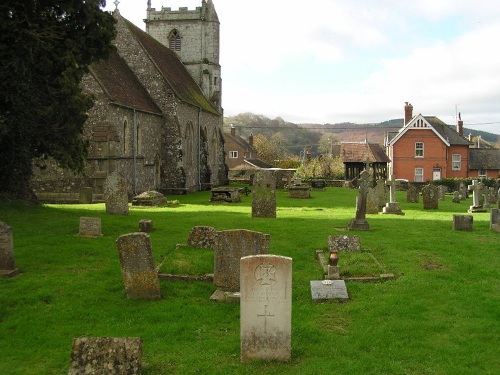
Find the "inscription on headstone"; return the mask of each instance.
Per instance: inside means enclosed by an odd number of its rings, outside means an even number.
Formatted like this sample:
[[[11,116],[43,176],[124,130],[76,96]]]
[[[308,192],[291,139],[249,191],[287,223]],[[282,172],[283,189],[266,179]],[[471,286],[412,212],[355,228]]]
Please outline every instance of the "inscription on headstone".
[[[273,255],[257,255],[253,256],[242,257],[240,262],[241,276],[240,327],[241,363],[253,360],[266,360],[289,361],[291,357],[291,323],[292,301],[292,258]]]
[[[276,218],[276,181],[272,172],[268,171],[258,171],[254,176],[252,196],[252,217],[272,218]]]
[[[123,215],[128,215],[129,211],[127,190],[126,181],[124,177],[120,173],[116,172],[111,172],[107,178],[104,185],[104,194],[106,210],[106,214]]]
[[[123,279],[125,287],[126,293],[128,299],[141,299],[152,300],[161,298],[160,286],[157,273],[154,262],[150,237],[147,233],[138,232],[122,235],[117,240],[117,244],[121,265]]]
[[[95,217],[80,217],[79,233],[77,234],[81,237],[96,238],[102,236],[101,229],[101,218]]]
[[[74,338],[72,345],[71,360],[68,375],[103,375],[107,374],[126,375],[140,375],[142,367],[142,338],[126,338],[99,337],[95,338]]]

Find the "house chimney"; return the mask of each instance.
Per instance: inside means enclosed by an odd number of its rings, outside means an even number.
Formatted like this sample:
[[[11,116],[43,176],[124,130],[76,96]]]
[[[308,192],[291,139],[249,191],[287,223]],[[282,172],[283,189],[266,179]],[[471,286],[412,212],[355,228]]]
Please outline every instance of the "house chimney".
[[[251,147],[253,147],[253,142],[254,138],[252,133],[251,133],[248,139],[248,142]]]
[[[231,128],[230,128],[231,130],[230,131],[232,136],[235,136],[236,135],[236,131],[235,127],[231,124]]]
[[[413,116],[412,111],[413,113],[413,107],[410,102],[405,102],[404,113],[405,111],[404,124],[404,125],[408,124],[411,120]]]
[[[463,120],[462,122],[460,111],[458,114],[457,129],[456,129],[458,134],[461,136],[463,136]]]

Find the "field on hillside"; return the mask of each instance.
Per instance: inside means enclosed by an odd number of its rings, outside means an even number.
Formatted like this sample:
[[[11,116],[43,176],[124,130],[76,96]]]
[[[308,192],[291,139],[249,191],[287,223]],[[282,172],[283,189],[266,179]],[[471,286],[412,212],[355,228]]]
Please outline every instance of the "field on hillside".
[[[179,200],[179,205],[160,208],[131,208],[129,216],[106,216],[104,204],[27,206],[19,203],[0,203],[0,219],[13,229],[15,262],[21,274],[14,278],[0,280],[0,374],[67,374],[73,337],[143,337],[143,374],[429,374],[499,374],[500,368],[500,234],[489,230],[489,213],[474,214],[474,231],[462,232],[452,230],[452,214],[466,214],[472,199],[454,205],[449,195],[436,211],[424,211],[421,203],[406,203],[405,192],[397,192],[397,197],[406,215],[366,215],[372,231],[345,231],[347,223],[355,216],[356,189],[328,188],[324,191],[311,191],[311,200],[291,199],[285,191],[278,191],[277,219],[251,218],[251,195],[237,204],[209,204],[209,191],[167,198]],[[288,363],[240,363],[239,304],[217,303],[209,299],[216,287],[205,282],[160,281],[163,298],[157,301],[134,301],[126,299],[115,240],[121,235],[137,231],[140,219],[152,219],[156,230],[150,234],[156,264],[164,261],[165,270],[201,274],[211,270],[212,254],[204,250],[179,252],[175,245],[186,243],[191,228],[198,225],[213,226],[216,230],[248,229],[270,234],[270,253],[293,257],[292,360]],[[349,302],[312,302],[309,281],[323,279],[322,269],[315,257],[315,250],[327,249],[328,235],[353,234],[360,236],[362,250],[372,255],[385,272],[395,274],[395,279],[371,283],[347,282]],[[93,216],[102,218],[102,237],[93,239],[77,237],[80,216]],[[372,273],[354,262],[344,264],[340,252],[339,269],[347,274]]]

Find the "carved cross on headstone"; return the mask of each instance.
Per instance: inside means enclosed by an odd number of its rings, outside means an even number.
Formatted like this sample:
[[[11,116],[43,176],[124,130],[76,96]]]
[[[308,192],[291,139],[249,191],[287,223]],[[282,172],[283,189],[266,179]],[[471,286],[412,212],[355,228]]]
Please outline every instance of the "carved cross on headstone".
[[[390,203],[392,203],[396,202],[395,193],[398,182],[396,182],[393,175],[391,175],[389,179],[389,180],[386,181],[386,186],[389,186],[390,190]]]
[[[473,192],[473,206],[475,207],[479,207],[480,205],[480,191],[481,187],[477,180],[473,180],[473,184],[472,185],[468,185],[468,190],[472,190]]]
[[[257,314],[257,317],[264,317],[264,333],[267,333],[267,318],[270,317],[274,317],[274,314],[269,314],[271,313],[267,311],[267,305],[268,304],[264,305],[264,313],[262,314]]]

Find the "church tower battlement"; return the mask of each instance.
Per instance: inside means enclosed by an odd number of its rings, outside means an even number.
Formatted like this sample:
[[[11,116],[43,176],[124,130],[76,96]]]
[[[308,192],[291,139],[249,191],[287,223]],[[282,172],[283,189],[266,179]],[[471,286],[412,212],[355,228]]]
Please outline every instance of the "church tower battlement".
[[[219,62],[220,34],[219,29],[220,23],[212,0],[201,0],[201,6],[191,10],[186,7],[181,7],[177,10],[173,10],[169,7],[162,7],[160,11],[150,7],[152,2],[148,1],[147,17],[144,21],[146,25],[146,32],[163,44],[175,51],[191,75],[198,84],[205,95],[222,114],[221,93],[221,68]]]

